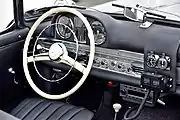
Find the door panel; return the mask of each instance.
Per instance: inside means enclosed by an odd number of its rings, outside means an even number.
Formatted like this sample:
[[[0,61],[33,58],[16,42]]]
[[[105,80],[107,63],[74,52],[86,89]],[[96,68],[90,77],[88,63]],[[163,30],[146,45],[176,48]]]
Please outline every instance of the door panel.
[[[28,32],[28,29],[22,29],[20,30],[16,30],[6,34],[0,36],[0,109],[4,109],[3,110],[13,102],[19,97],[22,91],[21,88],[22,86],[14,83],[14,79],[17,79],[15,80],[20,81],[24,79],[24,75],[22,65],[22,53],[24,41],[26,36]],[[12,67],[15,72],[15,76],[9,72],[10,67],[11,69]]]

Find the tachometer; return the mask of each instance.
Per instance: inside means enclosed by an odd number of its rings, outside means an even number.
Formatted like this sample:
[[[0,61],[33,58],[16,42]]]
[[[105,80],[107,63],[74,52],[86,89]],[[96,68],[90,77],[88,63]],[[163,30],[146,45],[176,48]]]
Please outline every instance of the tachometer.
[[[72,33],[70,30],[71,28],[73,31],[74,26],[72,21],[69,17],[65,16],[59,16],[56,21],[56,23],[60,23],[56,25],[56,30],[59,36],[64,39],[67,39],[71,37]]]
[[[104,26],[98,21],[95,21],[91,24],[93,31],[95,39],[94,37],[95,41],[96,46],[97,45],[100,45],[104,43],[106,39],[106,34]]]

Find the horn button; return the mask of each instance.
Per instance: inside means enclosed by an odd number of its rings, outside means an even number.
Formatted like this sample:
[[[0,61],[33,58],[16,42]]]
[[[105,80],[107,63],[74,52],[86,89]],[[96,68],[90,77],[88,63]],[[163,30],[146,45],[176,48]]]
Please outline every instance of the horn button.
[[[63,56],[65,50],[64,49],[66,48],[62,46],[64,45],[57,43],[53,43],[55,44],[52,44],[49,50],[49,55],[50,59],[54,60],[58,60],[61,56]]]

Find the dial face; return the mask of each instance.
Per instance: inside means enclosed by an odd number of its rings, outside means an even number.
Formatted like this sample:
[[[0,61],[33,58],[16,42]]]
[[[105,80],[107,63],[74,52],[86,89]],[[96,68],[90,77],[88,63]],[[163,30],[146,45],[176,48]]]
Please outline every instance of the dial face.
[[[106,39],[106,34],[105,29],[102,24],[98,21],[94,21],[91,26],[92,26],[93,31],[94,35],[95,43],[96,45],[100,45],[104,43]]]
[[[58,20],[55,22],[60,24],[57,24],[56,29],[58,34],[61,38],[66,39],[70,38],[72,34],[71,30],[73,30],[74,26],[72,21],[69,17],[65,16],[60,16],[56,19]]]
[[[156,57],[152,54],[153,55],[149,55],[147,58],[147,65],[150,67],[155,67],[157,62],[157,61]]]
[[[158,61],[158,68],[162,69],[166,69],[168,66],[168,61],[164,58],[160,58]]]

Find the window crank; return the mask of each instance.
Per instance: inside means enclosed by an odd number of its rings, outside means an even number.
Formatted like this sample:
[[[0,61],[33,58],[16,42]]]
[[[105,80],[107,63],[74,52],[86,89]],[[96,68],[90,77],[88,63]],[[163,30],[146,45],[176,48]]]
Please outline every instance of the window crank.
[[[12,67],[8,69],[8,71],[11,75],[13,78],[13,80],[15,84],[19,84],[20,83],[16,80],[15,73],[14,69]]]

